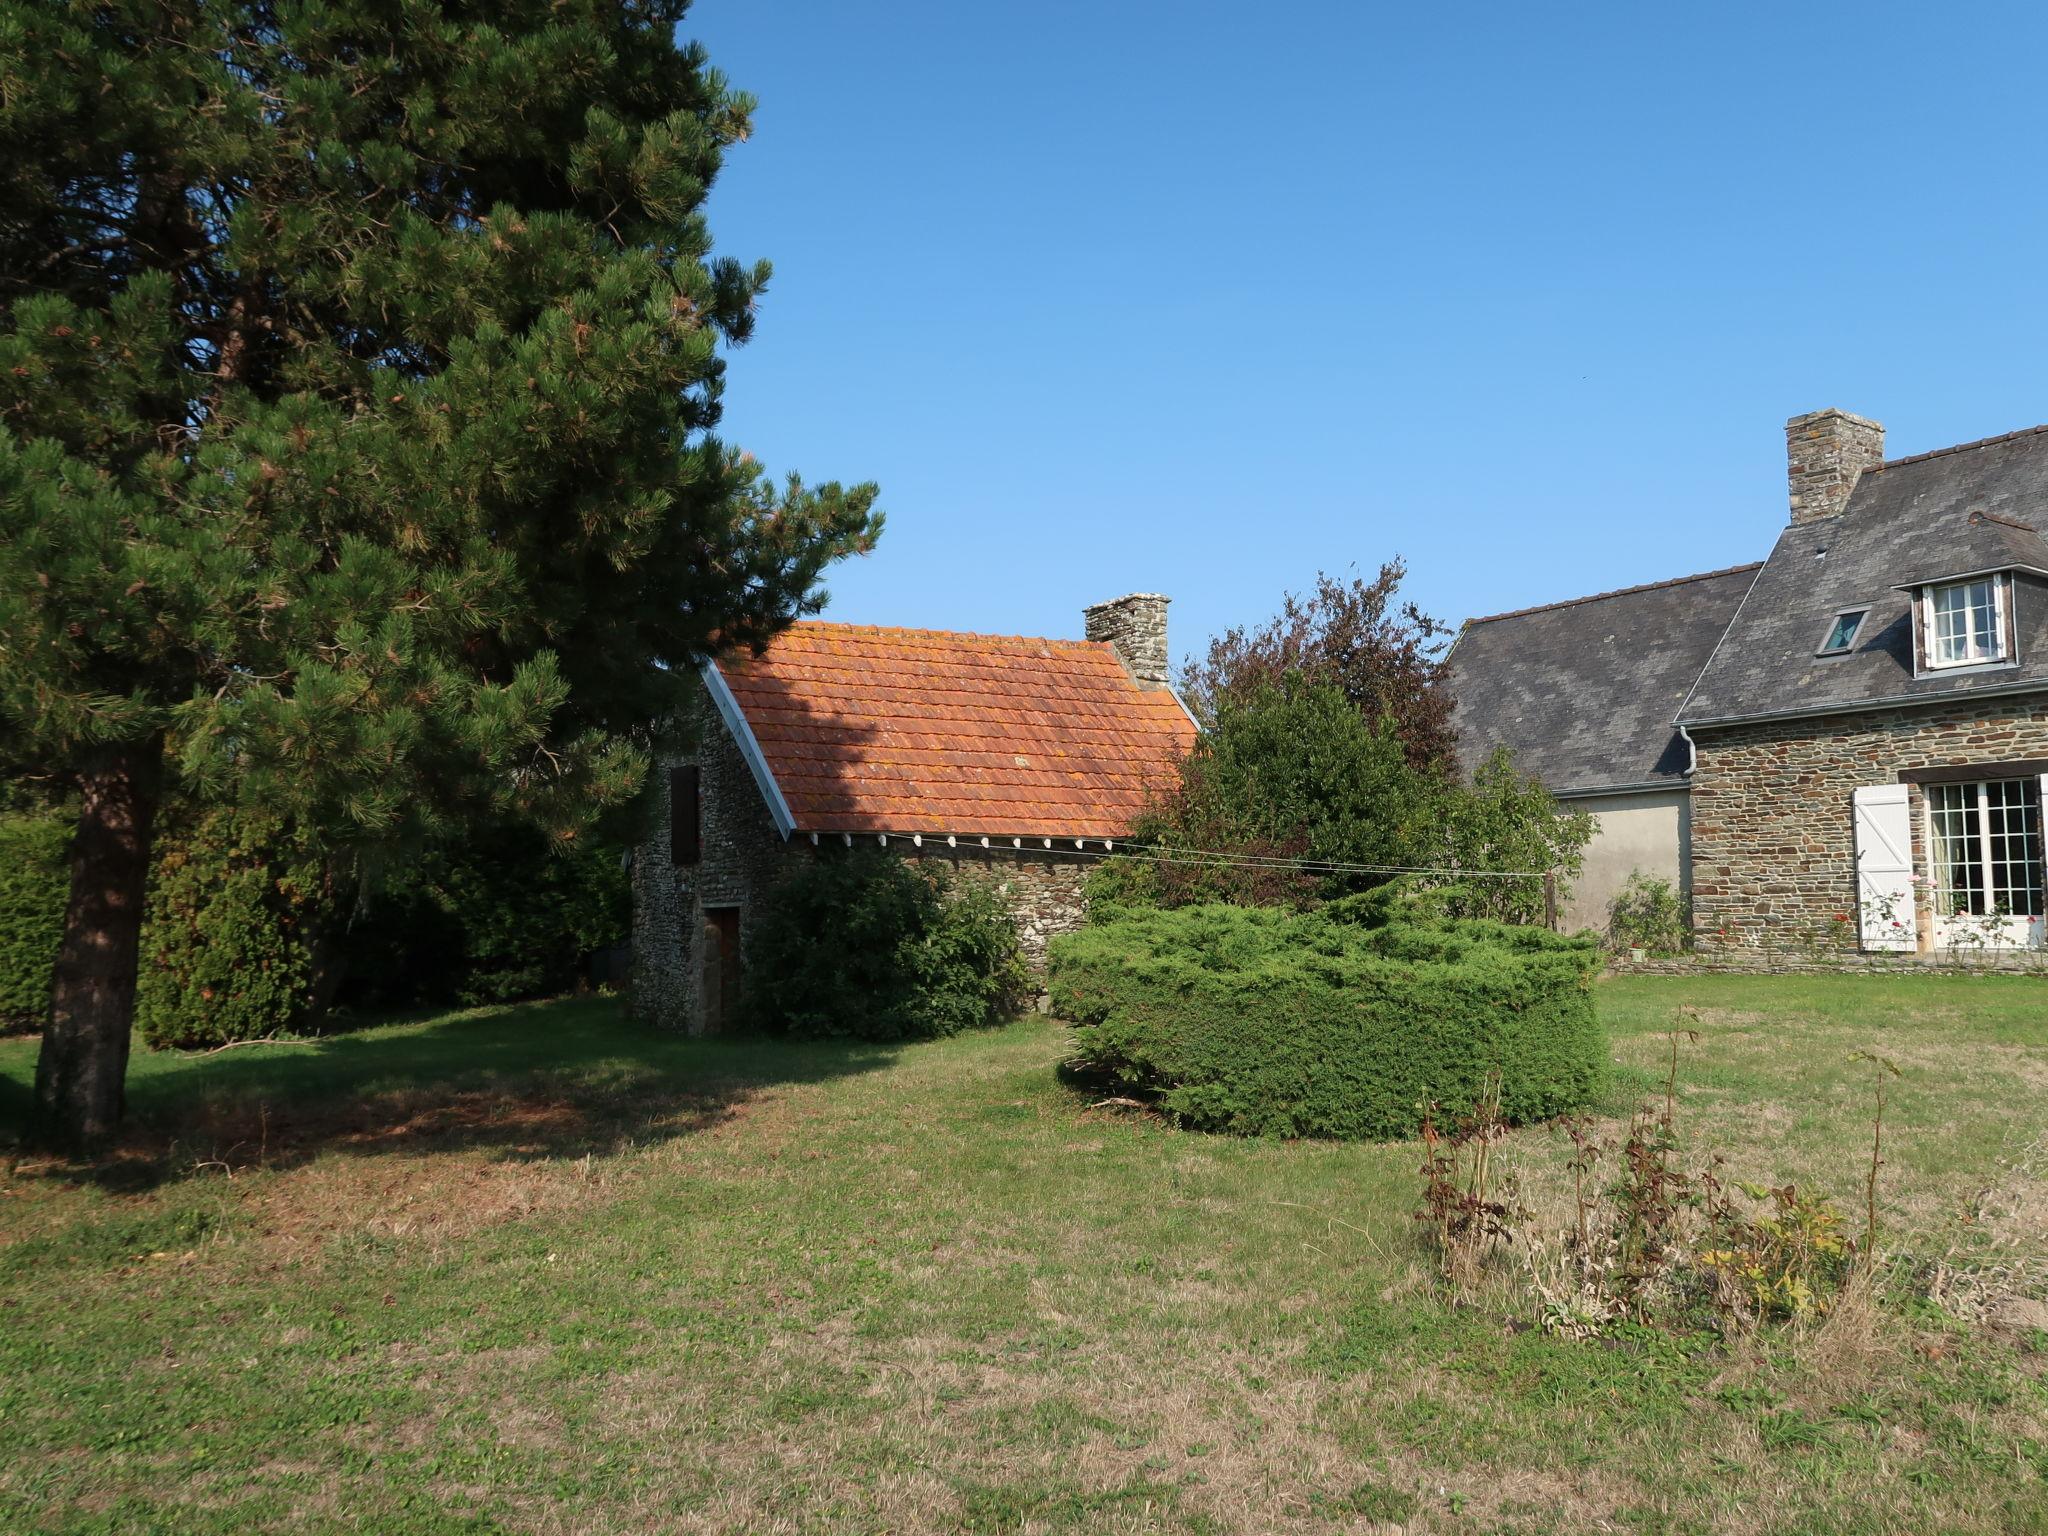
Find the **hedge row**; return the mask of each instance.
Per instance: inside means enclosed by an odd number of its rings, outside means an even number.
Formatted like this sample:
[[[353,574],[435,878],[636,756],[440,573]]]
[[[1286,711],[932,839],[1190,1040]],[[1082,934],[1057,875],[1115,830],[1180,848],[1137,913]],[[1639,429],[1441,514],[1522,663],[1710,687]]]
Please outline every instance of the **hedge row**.
[[[1548,1118],[1586,1105],[1598,1085],[1604,1056],[1590,989],[1599,960],[1592,940],[1491,922],[1447,918],[1391,888],[1307,912],[1221,906],[1122,912],[1051,945],[1050,983],[1055,1009],[1076,1023],[1077,1069],[1151,1097],[1187,1126],[1248,1134],[1349,1139],[1404,1138],[1417,1133],[1425,1101],[1454,1116],[1475,1104],[1491,1074],[1499,1073],[1504,1118],[1517,1123]]]
[[[629,919],[629,888],[617,845],[592,844],[565,854],[552,851],[537,832],[508,827],[480,834],[457,848],[431,850],[390,874],[367,899],[336,884],[317,855],[260,821],[216,811],[172,831],[159,842],[151,874],[136,1003],[137,1033],[155,1048],[207,1046],[320,1026],[329,1001],[369,1009],[501,1002],[567,990],[576,984],[588,954],[625,937]],[[57,817],[0,818],[0,1029],[34,1029],[44,1020],[68,887],[68,823]]]
[[[0,1032],[40,1027],[47,1012],[51,971],[56,960],[69,884],[67,860],[70,826],[53,818],[22,817],[0,820]]]

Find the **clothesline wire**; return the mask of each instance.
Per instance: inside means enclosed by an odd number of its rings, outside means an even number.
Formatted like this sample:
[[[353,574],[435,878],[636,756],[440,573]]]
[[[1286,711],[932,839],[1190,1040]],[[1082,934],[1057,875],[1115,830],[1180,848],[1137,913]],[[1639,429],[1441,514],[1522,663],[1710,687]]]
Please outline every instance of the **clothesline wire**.
[[[1004,841],[991,837],[986,844],[986,851],[1007,851],[1099,860],[1117,858],[1194,867],[1242,868],[1256,871],[1328,874],[1408,874],[1457,878],[1489,878],[1512,879],[1541,878],[1546,870],[1485,870],[1452,866],[1434,867],[1360,863],[1123,843],[1107,839],[1102,850],[1033,845],[1032,839]],[[839,834],[858,838],[868,836],[903,839],[922,844],[925,835],[893,832],[880,834]],[[958,842],[944,846],[974,849],[984,846],[979,839],[969,839],[964,845]],[[930,839],[942,844],[942,835]]]

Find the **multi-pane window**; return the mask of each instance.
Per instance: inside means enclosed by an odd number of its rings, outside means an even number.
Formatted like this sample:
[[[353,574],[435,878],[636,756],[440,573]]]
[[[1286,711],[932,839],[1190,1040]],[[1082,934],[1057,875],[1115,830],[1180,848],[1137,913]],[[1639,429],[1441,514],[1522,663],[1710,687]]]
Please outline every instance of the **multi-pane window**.
[[[1929,662],[1935,666],[1949,666],[2003,660],[2000,581],[1994,576],[1932,587],[1928,601],[1929,635]]]
[[[1936,905],[1942,913],[2038,917],[2044,914],[2044,845],[2040,784],[2037,778],[1929,786],[1926,791]]]

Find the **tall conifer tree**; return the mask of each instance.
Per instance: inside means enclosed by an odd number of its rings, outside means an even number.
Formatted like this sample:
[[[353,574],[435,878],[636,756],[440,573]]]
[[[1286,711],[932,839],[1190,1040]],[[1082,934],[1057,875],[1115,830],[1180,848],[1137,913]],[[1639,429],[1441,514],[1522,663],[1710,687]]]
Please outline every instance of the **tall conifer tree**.
[[[674,35],[689,0],[0,0],[0,770],[64,782],[80,806],[70,899],[36,1088],[47,1137],[84,1143],[119,1119],[152,821],[168,796],[258,808],[341,846],[403,840],[510,802],[565,835],[635,788],[646,726],[668,710],[682,669],[709,644],[757,641],[816,604],[820,571],[879,532],[873,487],[774,485],[717,438],[724,346],[745,340],[769,269],[714,257],[702,207],[727,147],[746,137],[752,105]]]

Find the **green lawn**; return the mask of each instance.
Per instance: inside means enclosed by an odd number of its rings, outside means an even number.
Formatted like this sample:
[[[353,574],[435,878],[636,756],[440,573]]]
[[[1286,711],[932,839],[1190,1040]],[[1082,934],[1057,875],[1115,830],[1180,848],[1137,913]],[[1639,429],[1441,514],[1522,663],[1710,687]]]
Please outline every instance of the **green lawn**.
[[[1517,1329],[1496,1307],[1442,1304],[1412,1226],[1417,1148],[1255,1143],[1192,1135],[1086,1100],[1055,1082],[1062,1029],[1037,1017],[976,1037],[896,1049],[652,1038],[594,1000],[400,1022],[307,1046],[253,1046],[198,1059],[137,1056],[131,1142],[90,1170],[18,1160],[0,1187],[0,1531],[1462,1531],[1911,1532],[2048,1530],[2048,1356],[1906,1303],[1862,1330],[1821,1329],[1727,1351],[1656,1339],[1580,1345]],[[1621,978],[1599,989],[1618,1067],[1602,1113],[1619,1116],[1660,1078],[1676,1009],[1702,1036],[1680,1056],[1681,1121],[1748,1176],[1799,1179],[1858,1201],[1868,1133],[1866,1047],[1899,1061],[1884,1198],[1894,1246],[1959,1269],[2037,1276],[2048,1247],[2048,983],[2027,978]],[[1562,1138],[1541,1127],[1515,1134],[1511,1154],[1539,1207],[1561,1186]],[[33,1042],[0,1041],[0,1125],[17,1121],[33,1069]]]

